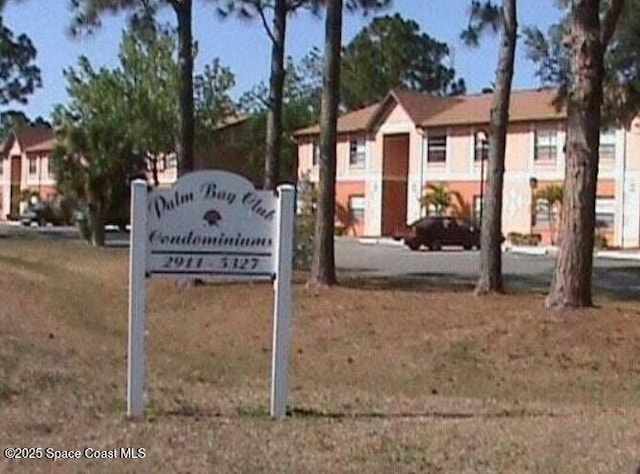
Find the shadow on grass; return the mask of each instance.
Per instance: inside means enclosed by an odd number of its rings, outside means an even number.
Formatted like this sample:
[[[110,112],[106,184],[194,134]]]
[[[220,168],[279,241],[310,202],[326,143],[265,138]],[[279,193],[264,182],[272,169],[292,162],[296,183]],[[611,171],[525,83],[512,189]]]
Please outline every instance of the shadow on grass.
[[[550,412],[528,410],[524,409],[502,410],[495,412],[480,413],[437,411],[436,410],[420,412],[379,412],[375,411],[363,412],[328,412],[307,408],[294,408],[287,411],[287,416],[294,418],[313,418],[342,420],[373,419],[420,419],[424,418],[441,419],[476,419],[480,418],[485,419],[542,417],[559,417],[559,414]]]
[[[394,412],[372,411],[325,411],[312,408],[301,407],[299,408],[288,408],[286,414],[287,418],[294,419],[319,419],[343,421],[347,420],[408,419],[439,419],[448,420],[520,418],[546,417],[550,418],[564,416],[558,413],[530,410],[524,408],[506,409],[493,412],[483,412],[479,413],[430,410],[422,412]],[[269,419],[269,411],[262,407],[242,407],[237,409],[235,414],[228,415],[218,411],[204,410],[190,406],[155,413],[151,418],[163,416],[193,418],[197,420],[208,418],[241,419]]]
[[[367,275],[351,273],[342,275],[340,279],[341,285],[348,288],[359,290],[383,290],[417,292],[471,292],[475,287],[478,278],[473,275],[466,275],[438,272],[422,272],[391,276]],[[507,293],[516,293],[527,292],[539,293],[547,291],[550,279],[545,275],[533,275],[529,276],[515,275],[505,275],[505,284]]]
[[[341,272],[340,279],[340,284],[344,287],[358,290],[424,292],[472,292],[477,282],[477,275],[437,272],[428,272],[408,273],[400,275],[381,275],[355,270]],[[640,300],[640,266],[619,266],[617,267],[594,267],[593,272],[593,282],[594,294],[596,298],[624,300]],[[507,294],[533,293],[542,295],[548,292],[551,281],[551,272],[530,274],[504,274],[505,290]]]

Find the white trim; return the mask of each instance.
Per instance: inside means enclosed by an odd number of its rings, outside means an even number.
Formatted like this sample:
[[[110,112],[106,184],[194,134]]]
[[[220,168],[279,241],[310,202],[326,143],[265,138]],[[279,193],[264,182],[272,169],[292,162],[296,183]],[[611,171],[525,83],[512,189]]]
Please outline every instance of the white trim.
[[[559,130],[557,132],[557,147],[556,168],[561,171],[564,177],[564,173],[566,166],[566,153],[564,149],[566,145],[566,133],[564,127],[559,126]]]
[[[626,131],[624,128],[616,129],[615,152],[615,160],[613,170],[615,177],[614,189],[615,205],[614,240],[614,245],[619,246],[623,246],[624,242],[623,234],[624,230],[623,219],[624,221],[624,201],[625,179],[625,139]]]
[[[451,138],[451,128],[447,127],[445,130],[445,168],[448,173],[452,172],[451,171],[451,164],[454,151],[453,142]]]
[[[376,130],[376,135],[380,134],[384,135],[387,134],[391,134],[412,133],[415,129],[415,125],[410,122],[401,122],[397,123],[384,124]]]
[[[470,173],[474,173],[475,169],[475,136],[477,132],[477,128],[472,126],[469,130],[469,138],[468,151],[467,168]]]
[[[530,174],[534,172],[535,166],[535,128],[536,130],[535,124],[529,124],[528,140],[529,138],[529,146],[528,169],[528,173]]]

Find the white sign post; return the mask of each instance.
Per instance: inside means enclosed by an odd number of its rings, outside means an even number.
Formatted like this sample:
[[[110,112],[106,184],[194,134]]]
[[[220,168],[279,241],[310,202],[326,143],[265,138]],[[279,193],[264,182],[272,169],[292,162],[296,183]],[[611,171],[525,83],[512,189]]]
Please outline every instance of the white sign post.
[[[129,283],[129,327],[128,350],[128,385],[127,412],[129,417],[137,417],[142,415],[144,407],[145,338],[146,258],[145,251],[146,245],[147,211],[147,183],[142,180],[135,180],[131,186],[131,231],[130,254]]]
[[[287,367],[289,348],[289,331],[292,301],[292,274],[294,218],[295,198],[295,187],[290,185],[278,186],[279,197],[276,216],[278,224],[276,254],[276,277],[274,283],[274,307],[272,353],[272,378],[270,414],[272,418],[280,419],[286,417],[286,412],[288,385],[288,374]]]
[[[141,417],[144,409],[144,389],[145,277],[153,275],[192,277],[220,280],[273,280],[275,297],[274,303],[271,417],[278,419],[286,416],[287,392],[287,370],[289,339],[289,323],[291,316],[291,282],[292,276],[295,188],[290,185],[279,186],[275,192],[258,190],[244,177],[223,171],[200,171],[184,175],[170,188],[147,191],[147,183],[141,179],[132,183],[129,316],[128,401],[128,417]]]

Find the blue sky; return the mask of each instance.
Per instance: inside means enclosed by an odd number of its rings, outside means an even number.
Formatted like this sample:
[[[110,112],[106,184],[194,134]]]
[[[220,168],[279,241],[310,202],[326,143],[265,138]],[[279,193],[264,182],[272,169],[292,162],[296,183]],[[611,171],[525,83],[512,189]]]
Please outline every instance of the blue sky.
[[[42,71],[44,87],[31,96],[27,105],[11,104],[11,108],[25,111],[28,115],[49,117],[54,104],[66,102],[65,82],[62,73],[63,69],[76,63],[78,56],[86,54],[95,66],[116,64],[118,47],[125,21],[123,16],[106,18],[102,29],[90,38],[72,39],[66,34],[71,15],[67,7],[69,0],[25,0],[23,4],[9,5],[5,12],[5,23],[17,33],[24,32],[31,37],[38,50],[37,62]],[[233,93],[236,98],[253,85],[268,78],[270,43],[259,21],[251,22],[234,19],[220,20],[210,3],[194,0],[197,5],[194,14],[194,35],[200,46],[195,68],[199,69],[215,57],[219,57],[224,64],[230,67],[236,76],[236,86]],[[454,66],[459,76],[465,78],[469,92],[476,92],[493,82],[497,55],[498,38],[486,38],[479,49],[468,48],[459,41],[459,34],[466,24],[469,0],[394,0],[393,7],[377,15],[399,13],[418,22],[423,30],[438,40],[448,43],[454,50]],[[303,56],[314,46],[323,46],[324,21],[304,11],[289,19],[287,53],[297,59]],[[544,29],[557,19],[558,13],[554,6],[555,0],[519,1],[519,25],[537,25]],[[514,84],[518,88],[539,86],[531,64],[524,58],[524,48],[519,43]],[[345,14],[343,40],[347,43],[371,18],[359,14]],[[166,11],[165,18],[173,20],[172,12]]]

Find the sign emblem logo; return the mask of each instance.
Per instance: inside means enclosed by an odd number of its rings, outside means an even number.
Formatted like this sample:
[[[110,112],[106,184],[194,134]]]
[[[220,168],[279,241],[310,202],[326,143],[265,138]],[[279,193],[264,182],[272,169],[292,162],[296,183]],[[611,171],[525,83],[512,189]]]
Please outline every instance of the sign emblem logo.
[[[220,213],[216,210],[215,209],[211,209],[207,211],[206,211],[203,217],[203,220],[210,226],[214,226],[218,227],[218,222],[221,221],[222,217]]]

